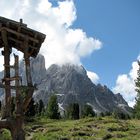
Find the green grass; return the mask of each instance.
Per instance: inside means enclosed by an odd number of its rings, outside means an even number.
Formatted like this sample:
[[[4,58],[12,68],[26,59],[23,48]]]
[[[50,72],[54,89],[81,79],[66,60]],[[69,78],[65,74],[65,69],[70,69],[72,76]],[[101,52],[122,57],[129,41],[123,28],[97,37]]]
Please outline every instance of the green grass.
[[[37,118],[36,117],[35,122],[29,123],[26,126],[27,138],[25,139],[30,140],[79,140],[140,140],[140,121],[138,120],[118,120],[111,117],[95,118],[86,118],[78,120],[50,120],[44,117],[42,118]]]
[[[52,120],[48,119],[45,117],[39,117],[34,119],[34,121],[25,124],[26,138],[26,140],[140,140],[140,120],[133,120],[135,119],[129,120],[119,120],[115,119],[112,117],[103,117],[97,118],[99,117],[91,118],[86,118],[78,120]],[[1,130],[0,131],[0,140],[11,140],[9,131],[5,129]]]

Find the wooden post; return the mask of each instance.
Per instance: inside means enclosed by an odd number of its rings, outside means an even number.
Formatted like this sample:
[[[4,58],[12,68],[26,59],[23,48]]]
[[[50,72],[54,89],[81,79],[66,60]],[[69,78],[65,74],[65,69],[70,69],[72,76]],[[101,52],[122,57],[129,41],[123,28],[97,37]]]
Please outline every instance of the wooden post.
[[[2,30],[1,32],[2,36],[2,39],[4,43],[4,79],[9,78],[10,78],[10,66],[9,68],[10,62],[10,56],[11,50],[9,46],[8,47],[7,32],[6,30]],[[3,116],[4,114],[3,118],[6,118],[11,116],[11,96],[10,81],[8,80],[4,80],[5,84],[5,108],[4,112]]]
[[[26,37],[26,41],[25,39],[24,43],[25,50],[24,54],[25,64],[26,70],[26,74],[27,86],[32,86],[32,80],[31,76],[30,63],[30,59],[28,53],[28,37]]]
[[[19,80],[20,80],[19,73],[19,59],[17,55],[14,55],[15,59],[15,66],[14,64],[15,68],[15,73],[16,81],[15,79],[16,94],[16,114],[15,112],[16,116],[16,121],[15,119],[16,123],[16,127],[15,127],[13,131],[12,129],[12,134],[13,140],[25,140],[25,133],[23,129],[24,120],[23,107],[23,98],[20,91],[20,87],[19,89],[20,85]]]
[[[27,95],[24,100],[23,105],[23,111],[25,111],[27,107],[30,102],[34,91],[34,87],[33,87],[31,74],[30,65],[30,59],[28,53],[28,37],[26,37],[26,39],[24,43],[25,51],[24,53],[25,65],[26,78],[28,90],[27,91]]]

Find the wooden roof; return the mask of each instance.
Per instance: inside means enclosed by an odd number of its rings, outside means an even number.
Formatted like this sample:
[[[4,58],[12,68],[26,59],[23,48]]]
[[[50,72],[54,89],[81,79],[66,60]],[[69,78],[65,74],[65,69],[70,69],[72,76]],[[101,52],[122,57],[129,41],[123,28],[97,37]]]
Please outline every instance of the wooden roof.
[[[7,35],[6,33],[8,44],[8,46],[11,47],[15,48],[20,51],[24,53],[27,51],[29,57],[36,57],[40,49],[42,43],[44,42],[46,35],[37,31],[33,30],[29,28],[28,28],[26,24],[22,23],[22,19],[20,19],[20,22],[18,22],[2,17],[0,17],[0,47],[1,49],[4,45],[4,43],[2,37],[2,31],[5,30],[6,30]]]

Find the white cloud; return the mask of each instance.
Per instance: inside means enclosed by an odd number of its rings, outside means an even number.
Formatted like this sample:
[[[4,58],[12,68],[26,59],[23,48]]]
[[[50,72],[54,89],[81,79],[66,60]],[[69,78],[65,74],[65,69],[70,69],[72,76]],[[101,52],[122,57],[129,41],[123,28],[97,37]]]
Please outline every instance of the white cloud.
[[[95,84],[97,84],[99,81],[99,77],[96,73],[89,71],[87,71],[87,74],[91,81]]]
[[[16,0],[14,1],[14,5],[12,4],[12,0],[7,1],[3,0],[1,0],[1,4],[0,7],[1,11],[0,15],[6,17],[11,18],[15,20],[19,20],[19,18],[23,18],[23,22],[25,22],[30,27],[42,32],[46,34],[46,39],[41,48],[40,52],[45,56],[46,60],[46,68],[47,68],[52,64],[56,63],[61,64],[67,63],[80,64],[81,62],[81,58],[90,55],[96,50],[100,49],[102,45],[102,44],[99,40],[92,37],[88,37],[86,33],[81,29],[73,29],[71,26],[76,19],[76,9],[73,0],[58,1],[58,6],[54,7],[53,7],[52,3],[47,0],[36,0],[38,1],[30,0],[22,0],[22,3],[20,0]],[[11,14],[6,14],[9,13]]]
[[[137,77],[137,71],[139,67],[136,61],[132,63],[132,68],[128,74],[122,74],[118,76],[116,81],[116,85],[113,89],[114,93],[121,93],[124,98],[128,103],[131,107],[133,107],[135,103],[135,98],[137,94],[135,90],[135,81],[134,81]]]

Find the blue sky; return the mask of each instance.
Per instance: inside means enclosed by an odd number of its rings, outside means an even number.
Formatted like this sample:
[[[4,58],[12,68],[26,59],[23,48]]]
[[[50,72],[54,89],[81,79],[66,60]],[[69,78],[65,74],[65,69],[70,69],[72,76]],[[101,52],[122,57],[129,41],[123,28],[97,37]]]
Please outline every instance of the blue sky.
[[[100,77],[100,82],[104,84],[105,84],[111,88],[115,85],[115,79],[116,81],[118,75],[122,73],[128,73],[131,68],[131,64],[135,59],[136,61],[137,57],[140,53],[140,1],[138,0],[76,0],[73,2],[75,2],[77,10],[77,19],[73,26],[73,27],[77,28],[78,27],[82,28],[90,36],[94,36],[102,41],[103,44],[103,48],[98,51],[94,53],[89,57],[85,59],[82,59],[83,64],[90,70],[96,72]]]
[[[19,21],[20,18],[22,18],[24,23],[28,24],[28,28],[29,27],[42,32],[46,34],[46,39],[44,43],[41,48],[40,52],[45,56],[46,62],[46,68],[55,63],[61,65],[66,63],[70,63],[79,65],[83,64],[86,70],[87,70],[87,74],[92,81],[97,84],[99,82],[104,85],[106,85],[115,93],[121,93],[128,103],[132,106],[134,105],[136,96],[134,79],[136,79],[138,66],[136,60],[140,58],[140,15],[139,17],[140,9],[140,0],[35,0],[8,0],[10,1],[1,0],[0,5],[1,10],[0,15],[4,17]],[[0,63],[0,70],[4,69],[3,68],[2,63]],[[23,56],[18,52],[14,52],[20,54],[20,59]],[[0,60],[4,59],[0,54]],[[12,63],[14,58],[11,55]]]

